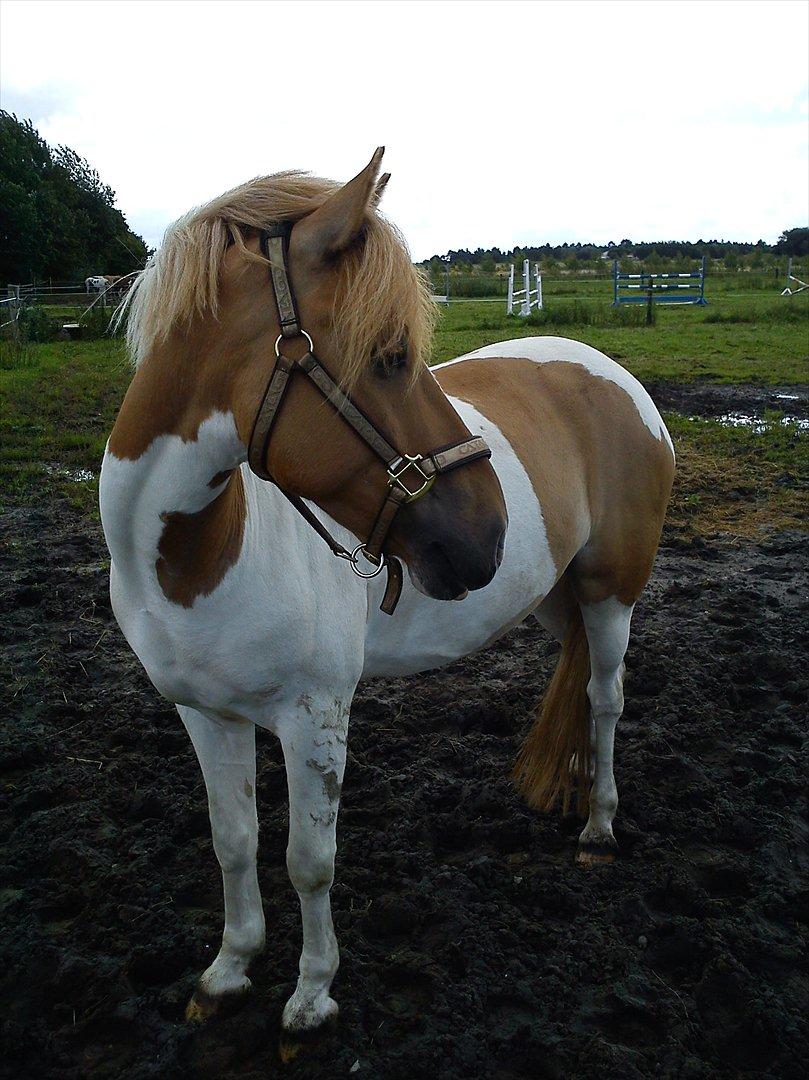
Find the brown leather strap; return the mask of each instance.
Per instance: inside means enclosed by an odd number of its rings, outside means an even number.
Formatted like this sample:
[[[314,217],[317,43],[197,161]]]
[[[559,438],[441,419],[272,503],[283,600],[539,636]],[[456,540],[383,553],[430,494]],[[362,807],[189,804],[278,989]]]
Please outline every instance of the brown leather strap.
[[[248,462],[252,471],[262,479],[273,480],[266,468],[266,457],[270,435],[293,370],[296,362],[279,355],[255,421],[248,448]]]
[[[370,421],[342,390],[337,383],[317,359],[309,351],[298,363],[301,368],[346,421],[387,465],[399,457],[398,453]]]
[[[430,462],[438,473],[445,473],[461,465],[480,459],[491,457],[491,452],[483,437],[472,437],[454,445],[438,451],[434,451],[425,458],[425,465]],[[422,466],[425,472],[429,471]]]
[[[374,523],[367,543],[351,552],[336,540],[302,499],[279,488],[291,504],[326,543],[335,556],[349,560],[358,573],[355,556],[361,551],[376,566],[386,565],[388,578],[381,610],[388,614],[393,613],[402,590],[403,574],[400,560],[383,554],[383,547],[396,515],[402,506],[428,492],[434,476],[491,454],[482,437],[472,437],[422,456],[400,455],[385,437],[354,403],[313,354],[311,339],[302,331],[288,272],[288,253],[292,222],[280,222],[262,233],[262,246],[268,260],[281,331],[276,347],[276,362],[256,417],[248,448],[248,460],[251,470],[262,479],[275,482],[267,469],[267,456],[270,437],[293,372],[300,368],[346,421],[384,463],[388,471],[389,483],[386,497]],[[277,350],[281,338],[305,337],[310,350],[298,361],[288,359]]]
[[[286,338],[292,338],[300,335],[301,330],[293,293],[287,273],[287,259],[289,239],[291,232],[291,223],[285,222],[264,233],[265,253],[270,265],[270,270],[279,318],[281,334]]]
[[[405,491],[393,485],[389,490],[373,526],[368,540],[364,546],[364,552],[371,561],[378,563],[382,556],[382,547],[395,517],[400,508],[406,502],[408,497]]]
[[[331,535],[327,528],[320,521],[314,513],[299,496],[287,492],[279,487],[281,492],[298,512],[328,545],[334,555],[352,561],[351,553]]]
[[[352,562],[352,554],[334,538],[301,498],[278,488],[289,502],[326,543],[334,555]],[[384,560],[387,577],[386,589],[379,609],[389,616],[393,614],[400,598],[403,586],[403,573],[400,561],[392,556],[385,556]]]
[[[402,591],[403,581],[402,566],[398,558],[386,556],[387,582],[386,588],[380,608],[385,614],[393,615]]]

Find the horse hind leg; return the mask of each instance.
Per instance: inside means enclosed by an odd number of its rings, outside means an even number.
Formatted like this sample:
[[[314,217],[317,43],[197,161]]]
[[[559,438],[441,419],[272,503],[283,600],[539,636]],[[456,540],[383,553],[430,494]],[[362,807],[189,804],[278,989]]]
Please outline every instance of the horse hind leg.
[[[265,937],[264,915],[258,885],[256,864],[258,833],[256,798],[255,726],[250,722],[241,720],[215,721],[188,707],[178,705],[178,711],[190,736],[202,770],[207,792],[214,849],[222,871],[225,914],[225,922],[221,947],[216,958],[202,975],[186,1011],[188,1020],[203,1021],[217,1013],[224,1002],[236,1003],[252,986],[246,972],[250,962],[263,948]]]
[[[579,838],[577,862],[585,867],[613,860],[618,847],[613,832],[613,821],[618,805],[618,796],[613,767],[615,729],[623,710],[624,658],[628,644],[633,607],[612,597],[596,603],[581,603],[581,612],[589,649],[590,675],[587,687],[593,734],[592,758],[593,776],[589,799],[589,818]]]
[[[535,613],[540,623],[562,641],[562,651],[534,723],[519,754],[515,770],[515,781],[529,804],[542,811],[551,811],[560,801],[566,813],[575,795],[578,812],[590,814],[580,837],[577,861],[584,866],[613,860],[617,847],[612,827],[618,801],[613,769],[614,731],[623,708],[624,656],[627,648],[633,604],[625,604],[613,597],[594,603],[575,598],[585,592],[587,583],[568,572],[556,587],[552,602]]]

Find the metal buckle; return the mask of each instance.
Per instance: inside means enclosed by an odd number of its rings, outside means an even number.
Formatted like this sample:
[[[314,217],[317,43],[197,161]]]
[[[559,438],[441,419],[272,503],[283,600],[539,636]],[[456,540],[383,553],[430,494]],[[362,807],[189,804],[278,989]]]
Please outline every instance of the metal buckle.
[[[436,474],[429,476],[422,470],[420,463],[424,460],[420,454],[415,456],[404,454],[398,458],[389,466],[387,471],[390,487],[399,487],[407,496],[406,503],[413,502],[428,492],[435,481]],[[416,475],[415,482],[421,484],[414,491],[405,481],[403,477],[407,476],[409,470],[415,470]]]

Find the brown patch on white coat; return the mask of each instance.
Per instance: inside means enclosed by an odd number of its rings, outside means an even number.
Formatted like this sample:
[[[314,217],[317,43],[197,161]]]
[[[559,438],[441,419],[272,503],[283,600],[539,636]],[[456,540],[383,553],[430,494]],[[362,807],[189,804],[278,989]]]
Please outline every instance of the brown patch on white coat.
[[[592,374],[580,364],[561,361],[537,363],[529,358],[491,357],[448,365],[435,373],[445,393],[470,403],[498,426],[523,464],[541,506],[552,557],[560,573],[572,563],[571,578],[578,599],[592,604],[612,595],[627,605],[637,600],[651,572],[673,479],[674,463],[670,448],[641,422],[632,399],[619,386]]]

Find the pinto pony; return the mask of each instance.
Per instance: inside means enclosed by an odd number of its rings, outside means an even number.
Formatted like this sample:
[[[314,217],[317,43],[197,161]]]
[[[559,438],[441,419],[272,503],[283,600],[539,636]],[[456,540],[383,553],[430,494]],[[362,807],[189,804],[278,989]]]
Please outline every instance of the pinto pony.
[[[304,937],[297,985],[283,1012],[283,1027],[291,1036],[316,1029],[338,1012],[329,990],[339,962],[329,903],[351,700],[360,677],[400,675],[438,667],[484,647],[532,613],[563,645],[558,669],[516,765],[516,780],[529,801],[541,809],[568,802],[576,780],[579,804],[590,806],[577,857],[582,864],[611,856],[617,796],[612,767],[614,729],[622,710],[623,663],[633,607],[652,569],[673,475],[672,443],[650,398],[625,370],[585,344],[558,338],[529,338],[492,345],[431,370],[426,365],[434,309],[400,235],[376,210],[387,176],[379,177],[381,151],[344,187],[298,173],[283,173],[249,182],[178,221],[126,299],[127,335],[136,370],[106,449],[100,484],[101,515],[111,558],[111,599],[117,621],[158,691],[176,705],[205,775],[214,845],[223,875],[225,923],[220,952],[199,981],[186,1015],[204,1020],[225,1000],[249,990],[248,965],[264,944],[264,922],[256,869],[255,726],[274,731],[283,748],[289,787],[288,873],[300,899]],[[261,481],[246,464],[255,421],[278,365],[310,356],[309,338],[319,361],[391,444],[409,455],[483,438],[492,453],[436,478],[427,495],[400,507],[384,541],[384,559],[400,559],[409,571],[393,617],[378,610],[384,583],[355,576],[350,560],[338,559],[287,497],[301,498],[349,552],[370,533],[392,475],[347,420],[339,393],[326,397],[295,367],[260,466],[276,483]],[[282,337],[263,235],[286,222],[285,262],[304,334]]]

